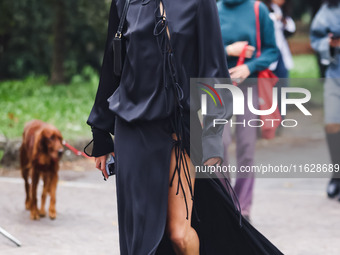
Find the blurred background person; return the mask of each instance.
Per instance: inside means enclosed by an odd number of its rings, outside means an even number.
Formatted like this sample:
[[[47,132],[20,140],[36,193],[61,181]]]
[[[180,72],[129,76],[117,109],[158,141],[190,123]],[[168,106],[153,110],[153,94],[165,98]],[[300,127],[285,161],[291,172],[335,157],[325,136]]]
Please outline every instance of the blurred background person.
[[[326,78],[324,86],[325,127],[326,136],[332,163],[336,166],[340,166],[340,81],[340,0],[326,0],[316,15],[312,23],[310,34],[312,48],[318,52],[321,58],[321,62],[328,65],[326,72]],[[340,172],[334,172],[327,188],[327,194],[331,199],[340,195]]]
[[[269,65],[277,60],[278,56],[278,51],[276,46],[273,22],[270,18],[268,10],[262,2],[260,5],[259,16],[260,22],[262,46],[262,53],[260,57],[256,58],[256,21],[254,7],[254,1],[250,0],[223,0],[218,2],[218,7],[223,41],[230,73],[232,79],[236,79],[257,78],[257,72],[267,69]],[[241,166],[252,166],[254,162],[255,146],[257,138],[257,129],[246,125],[236,125],[237,166],[239,170]],[[237,175],[234,188],[239,200],[243,216],[249,219],[251,206],[253,197],[254,177],[252,172],[247,174]],[[244,121],[247,122],[252,119],[257,119],[257,116],[249,111],[247,104],[248,100],[247,91],[249,87],[253,89],[253,97],[254,107],[258,110],[258,96],[257,83],[246,81],[238,85],[245,97],[245,111],[244,115],[237,115],[235,120],[239,123]],[[224,165],[228,167],[228,148],[231,142],[231,131],[230,126],[225,125],[223,136],[224,150]],[[243,50],[247,45],[244,64],[237,66],[237,62]]]
[[[268,8],[270,12],[269,16],[273,20],[274,24],[275,32],[276,43],[279,50],[279,56],[278,60],[271,68],[275,74],[280,78],[289,78],[289,72],[294,66],[293,58],[288,43],[287,38],[295,33],[296,29],[295,22],[290,16],[290,6],[291,4],[289,0],[264,0],[264,2]]]
[[[290,16],[291,4],[289,0],[264,0],[264,2],[268,8],[270,12],[269,16],[273,20],[275,32],[276,43],[279,50],[279,54],[278,61],[274,62],[270,67],[274,74],[280,79],[276,85],[278,89],[278,105],[281,106],[281,88],[289,85],[288,79],[289,77],[289,72],[294,66],[293,58],[288,43],[287,38],[295,33],[296,29],[295,23]],[[282,130],[280,127],[278,130]],[[279,109],[281,111],[280,106]],[[281,117],[284,118],[284,116]]]

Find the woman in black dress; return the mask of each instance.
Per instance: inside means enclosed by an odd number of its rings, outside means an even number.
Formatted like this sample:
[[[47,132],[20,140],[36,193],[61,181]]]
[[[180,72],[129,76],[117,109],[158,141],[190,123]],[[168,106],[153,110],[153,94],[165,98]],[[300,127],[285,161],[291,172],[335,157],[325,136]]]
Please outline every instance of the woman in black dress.
[[[110,11],[108,35],[98,90],[94,105],[87,123],[92,127],[94,141],[92,154],[96,159],[96,167],[104,172],[107,154],[114,152],[116,160],[116,177],[120,246],[121,254],[206,254],[210,255],[229,254],[282,254],[247,222],[242,220],[240,213],[236,208],[230,195],[218,179],[195,179],[190,172],[190,165],[209,165],[220,164],[223,158],[222,139],[223,126],[215,129],[207,122],[202,133],[197,115],[199,104],[190,105],[189,85],[191,77],[225,78],[229,76],[222,41],[215,0],[131,0],[127,14],[123,32],[125,55],[121,77],[113,74],[113,53],[112,44],[126,0],[113,0]],[[224,107],[205,117],[228,119],[231,115],[231,94],[225,93],[221,96]],[[201,132],[190,145],[190,124],[197,127],[195,132]],[[115,144],[111,138],[110,133],[115,135]]]

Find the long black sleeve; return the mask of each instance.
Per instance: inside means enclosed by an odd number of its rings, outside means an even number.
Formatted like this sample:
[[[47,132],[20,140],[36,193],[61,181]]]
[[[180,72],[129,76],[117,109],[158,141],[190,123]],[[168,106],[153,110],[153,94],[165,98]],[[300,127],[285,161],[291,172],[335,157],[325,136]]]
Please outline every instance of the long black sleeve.
[[[110,111],[107,100],[117,89],[120,81],[120,77],[113,75],[113,50],[112,45],[113,39],[118,27],[119,19],[116,6],[115,1],[112,1],[109,15],[107,39],[101,71],[99,84],[94,104],[88,119],[86,123],[92,127],[93,137],[94,141],[92,155],[95,156],[101,156],[113,151],[113,142],[109,133],[114,134],[115,114]]]
[[[197,14],[198,30],[199,65],[198,78],[213,78],[215,85],[230,77],[228,71],[218,15],[217,8],[215,0],[200,0]],[[222,142],[223,126],[221,125],[213,127],[213,119],[230,119],[232,115],[232,98],[231,93],[221,89],[216,89],[220,96],[223,104],[216,107],[212,100],[207,100],[207,114],[203,118],[202,149],[203,147],[203,163],[210,158],[217,157],[223,159],[223,146]]]

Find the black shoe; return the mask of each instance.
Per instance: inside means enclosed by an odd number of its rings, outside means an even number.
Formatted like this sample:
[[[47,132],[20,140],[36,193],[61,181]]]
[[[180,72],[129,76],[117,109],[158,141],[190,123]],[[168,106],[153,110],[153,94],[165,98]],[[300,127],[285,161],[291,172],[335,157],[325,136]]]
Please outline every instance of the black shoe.
[[[331,179],[327,187],[327,194],[329,198],[333,198],[337,196],[338,195],[340,195],[340,180],[338,179]]]

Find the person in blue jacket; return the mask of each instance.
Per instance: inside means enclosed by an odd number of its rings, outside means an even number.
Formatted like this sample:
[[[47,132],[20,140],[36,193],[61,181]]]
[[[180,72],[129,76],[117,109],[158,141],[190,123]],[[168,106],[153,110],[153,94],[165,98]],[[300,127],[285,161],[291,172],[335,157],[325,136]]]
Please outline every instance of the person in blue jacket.
[[[254,7],[254,1],[250,0],[222,0],[218,2],[218,9],[223,41],[231,78],[243,80],[247,78],[257,78],[257,72],[268,68],[270,64],[276,61],[278,57],[278,50],[276,45],[275,34],[273,23],[269,16],[269,12],[266,6],[261,2],[259,8],[259,13],[261,36],[261,56],[256,59],[256,23]],[[249,126],[236,125],[237,163],[238,170],[243,166],[252,166],[254,162],[255,146],[257,138],[257,129]],[[254,174],[250,173],[237,176],[234,188],[240,202],[242,214],[249,219],[253,195]],[[247,122],[252,119],[257,119],[257,116],[250,112],[247,105],[247,87],[253,88],[253,97],[254,107],[258,109],[258,99],[257,86],[256,82],[246,82],[238,84],[245,97],[245,115],[237,115],[237,123]],[[228,147],[231,141],[231,135],[230,126],[225,125],[223,137],[224,147],[224,165],[228,166]],[[237,62],[242,51],[247,44],[246,59],[244,64],[237,66]]]
[[[340,200],[340,171],[336,171],[340,166],[340,92],[340,10],[340,0],[326,0],[316,15],[311,26],[310,36],[312,48],[319,53],[320,57],[321,63],[327,66],[326,73],[326,78],[324,86],[325,129],[326,133],[326,137],[334,170],[332,177],[327,188],[327,193],[330,198],[339,197]]]

